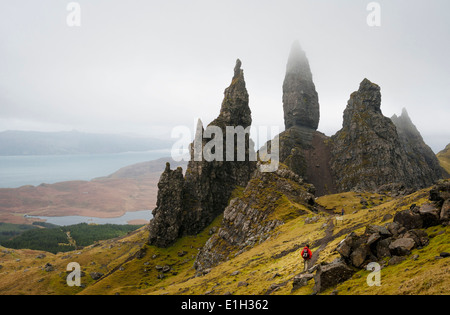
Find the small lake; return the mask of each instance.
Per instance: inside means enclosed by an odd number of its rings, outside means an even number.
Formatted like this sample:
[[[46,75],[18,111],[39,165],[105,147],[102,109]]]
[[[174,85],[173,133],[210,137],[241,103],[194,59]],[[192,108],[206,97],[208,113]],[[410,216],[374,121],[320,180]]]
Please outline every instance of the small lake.
[[[49,223],[61,226],[73,225],[81,223],[96,224],[113,224],[126,225],[129,221],[136,220],[144,220],[149,221],[152,217],[151,210],[141,210],[143,211],[126,212],[123,216],[114,218],[101,218],[82,216],[63,216],[57,217],[35,216],[26,216],[29,218],[38,218],[44,220]]]

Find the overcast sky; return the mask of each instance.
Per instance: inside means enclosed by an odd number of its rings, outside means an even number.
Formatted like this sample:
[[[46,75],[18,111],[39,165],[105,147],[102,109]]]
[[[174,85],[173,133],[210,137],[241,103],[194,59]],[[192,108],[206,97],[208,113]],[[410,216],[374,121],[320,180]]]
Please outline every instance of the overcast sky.
[[[193,129],[197,117],[207,124],[219,114],[224,89],[230,84],[236,59],[241,58],[248,90],[254,125],[279,125],[283,130],[282,87],[289,50],[293,40],[299,40],[309,59],[321,107],[321,118],[319,130],[330,136],[341,128],[343,111],[352,92],[358,89],[360,83],[365,77],[381,86],[383,114],[390,117],[406,107],[414,123],[435,152],[442,150],[450,140],[450,0],[415,1],[411,0],[377,1],[381,9],[381,26],[370,27],[367,22],[369,0],[280,0],[275,1],[253,0],[202,1],[186,0],[79,0],[81,27],[68,27],[66,20],[70,13],[65,6],[71,1],[53,0],[16,0],[0,2],[0,131],[11,129],[48,131],[71,130],[108,133],[130,133],[159,136],[168,136],[174,126],[185,125]]]

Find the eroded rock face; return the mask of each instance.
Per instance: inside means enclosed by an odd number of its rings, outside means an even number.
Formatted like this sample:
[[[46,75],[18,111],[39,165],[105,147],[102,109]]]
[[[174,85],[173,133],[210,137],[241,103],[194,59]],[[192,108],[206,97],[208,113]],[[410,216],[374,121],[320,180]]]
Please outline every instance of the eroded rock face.
[[[152,211],[153,219],[150,221],[149,226],[150,232],[149,243],[161,247],[166,247],[170,245],[174,239],[178,238],[180,234],[180,230],[182,226],[181,222],[183,213],[183,199],[184,179],[182,169],[171,170],[168,162],[164,171],[160,178],[158,185],[157,207]]]
[[[435,183],[438,179],[442,178],[445,172],[440,165],[439,161],[434,153],[428,145],[426,145],[420,133],[412,121],[406,109],[404,108],[401,115],[399,116],[394,115],[391,119],[396,126],[400,141],[404,150],[408,157],[410,163],[414,168],[414,172],[416,176],[417,186],[426,187]]]
[[[343,117],[343,128],[332,137],[332,152],[331,167],[339,191],[347,191],[355,189],[359,189],[372,191],[383,185],[394,183],[400,183],[406,187],[418,189],[432,184],[436,176],[429,167],[421,163],[405,150],[406,147],[411,148],[421,139],[417,138],[400,137],[392,120],[384,116],[381,111],[381,96],[380,87],[366,79],[361,82],[359,89],[351,95]],[[400,140],[404,138],[410,139],[409,145]]]
[[[304,127],[317,130],[320,118],[320,114],[318,96],[314,85],[308,60],[298,41],[293,43],[287,65],[286,74],[283,86],[283,102],[285,125],[286,129],[295,126]]]
[[[203,134],[205,130],[200,122],[197,128],[197,135],[200,140],[191,145],[191,159],[183,178],[181,170],[171,171],[169,166],[162,175],[159,185],[157,208],[153,211],[154,217],[149,225],[150,231],[149,244],[164,247],[171,245],[176,239],[184,235],[194,235],[199,233],[215,219],[218,215],[222,213],[227,205],[232,192],[237,186],[245,186],[256,167],[256,162],[251,160],[250,154],[253,149],[248,133],[246,137],[245,146],[245,161],[238,161],[236,156],[238,142],[234,140],[234,146],[231,155],[236,157],[232,160],[227,159],[226,132],[226,127],[237,127],[248,128],[252,122],[248,96],[240,60],[237,60],[231,84],[225,91],[224,98],[219,115],[209,126],[219,127],[222,132],[223,142],[223,156],[221,160],[216,159],[209,161],[203,156],[198,157],[207,143],[217,136],[212,134],[210,139]],[[200,146],[200,150],[196,151],[195,146]]]
[[[282,168],[272,173],[262,173],[257,170],[240,197],[231,200],[224,212],[224,217],[218,232],[211,237],[200,251],[194,265],[198,271],[210,268],[226,260],[231,253],[238,253],[264,241],[269,237],[271,232],[280,225],[284,224],[285,220],[304,214],[315,204],[313,191],[314,187],[303,182],[302,178],[286,168]],[[301,208],[293,207],[293,203],[305,205]]]

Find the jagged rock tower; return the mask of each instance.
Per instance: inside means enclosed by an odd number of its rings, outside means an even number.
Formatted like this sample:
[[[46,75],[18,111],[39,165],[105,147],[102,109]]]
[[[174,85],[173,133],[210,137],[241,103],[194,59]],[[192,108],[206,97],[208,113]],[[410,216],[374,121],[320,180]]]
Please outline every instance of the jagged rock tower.
[[[403,108],[401,116],[394,115],[391,119],[396,127],[401,144],[411,163],[417,178],[416,180],[419,187],[424,187],[432,185],[436,181],[444,176],[444,171],[440,165],[439,161],[432,150],[424,141],[420,133],[410,118],[406,108]]]
[[[294,126],[304,127],[317,130],[319,124],[320,112],[318,97],[313,80],[308,60],[298,41],[295,41],[292,46],[286,69],[286,74],[283,86],[283,102],[285,126],[286,130]]]
[[[223,161],[216,160],[209,162],[203,158],[196,157],[195,146],[200,146],[200,152],[211,139],[202,137],[204,129],[200,122],[197,128],[196,139],[201,139],[191,145],[191,159],[183,178],[181,168],[171,171],[169,163],[160,178],[158,194],[157,206],[153,211],[153,218],[149,225],[150,234],[149,239],[149,244],[164,247],[170,246],[176,239],[184,235],[196,235],[212,222],[217,216],[223,212],[229,201],[232,191],[238,186],[245,186],[249,180],[251,175],[256,168],[256,162],[250,159],[253,149],[251,141],[247,133],[245,144],[245,161],[227,160],[226,141],[226,126],[235,127],[241,126],[245,129],[251,125],[252,120],[249,105],[249,98],[246,88],[243,71],[241,67],[241,62],[238,58],[234,70],[234,74],[231,84],[225,91],[220,114],[209,126],[217,126],[222,130],[223,142]],[[234,141],[232,156],[236,156],[238,142]]]
[[[318,97],[308,60],[298,41],[295,41],[291,48],[286,68],[286,73],[283,85],[283,103],[285,126],[286,130],[279,135],[279,143],[280,161],[286,165],[297,174],[301,176],[308,182],[313,184],[316,188],[316,193],[318,196],[336,192],[332,178],[329,165],[330,157],[330,150],[327,144],[328,137],[317,131],[320,117],[320,111]]]
[[[373,191],[379,187],[388,184],[401,184],[408,188],[417,189],[432,185],[434,181],[442,176],[441,170],[430,166],[438,166],[437,158],[433,154],[427,153],[428,149],[419,133],[405,112],[400,119],[395,117],[391,120],[383,115],[381,109],[381,96],[380,87],[365,78],[361,83],[358,91],[352,93],[349,100],[343,116],[343,128],[331,138],[332,146],[332,153],[331,168],[339,191],[346,191],[357,189]],[[396,122],[398,127],[392,121]]]

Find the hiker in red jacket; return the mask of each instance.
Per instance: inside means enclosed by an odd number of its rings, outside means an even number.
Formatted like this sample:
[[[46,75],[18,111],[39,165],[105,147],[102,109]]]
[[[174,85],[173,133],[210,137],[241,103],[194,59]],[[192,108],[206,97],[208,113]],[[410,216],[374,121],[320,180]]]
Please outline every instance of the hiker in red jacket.
[[[306,271],[308,268],[308,262],[312,257],[312,253],[310,249],[309,250],[309,245],[306,245],[303,249],[301,253],[302,258],[304,259],[304,270]]]

